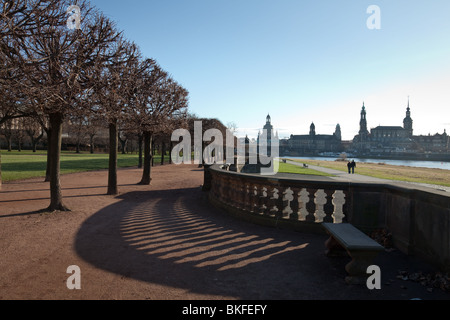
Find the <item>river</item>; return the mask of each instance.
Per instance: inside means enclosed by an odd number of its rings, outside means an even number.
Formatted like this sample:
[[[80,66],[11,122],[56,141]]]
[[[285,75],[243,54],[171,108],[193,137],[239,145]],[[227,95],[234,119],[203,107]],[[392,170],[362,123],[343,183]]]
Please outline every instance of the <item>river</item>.
[[[436,168],[441,169],[450,170],[450,162],[432,161],[403,160],[380,159],[360,158],[347,158],[350,160],[355,160],[355,162],[370,163],[383,163],[392,165],[405,166],[415,167]],[[288,156],[284,158],[314,160],[336,161],[337,157],[292,157]]]

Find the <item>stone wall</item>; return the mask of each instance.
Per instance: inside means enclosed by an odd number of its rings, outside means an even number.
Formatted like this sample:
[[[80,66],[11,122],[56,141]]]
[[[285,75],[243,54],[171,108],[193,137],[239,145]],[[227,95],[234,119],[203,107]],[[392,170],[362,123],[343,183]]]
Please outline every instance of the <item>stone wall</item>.
[[[313,180],[299,176],[295,179],[277,176],[265,176],[226,171],[217,165],[205,168],[205,185],[212,203],[221,207],[236,216],[250,221],[280,227],[287,227],[302,231],[320,232],[320,222],[351,223],[368,234],[376,229],[386,229],[391,233],[394,246],[406,254],[417,256],[445,271],[450,271],[450,195],[443,191],[420,188],[414,185],[389,183],[363,183],[330,181],[329,179],[318,177]]]

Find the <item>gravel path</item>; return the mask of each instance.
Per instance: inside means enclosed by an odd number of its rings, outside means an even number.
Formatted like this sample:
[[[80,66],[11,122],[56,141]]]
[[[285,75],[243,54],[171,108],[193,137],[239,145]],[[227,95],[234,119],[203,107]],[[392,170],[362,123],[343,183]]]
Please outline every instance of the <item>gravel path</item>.
[[[37,212],[49,205],[48,183],[35,179],[4,184],[0,193],[0,300],[52,299],[195,300],[232,300],[237,299],[258,300],[339,299],[448,299],[449,295],[436,290],[430,292],[419,284],[397,278],[399,270],[415,271],[426,267],[396,251],[382,253],[377,262],[382,268],[383,290],[370,291],[365,286],[349,286],[344,283],[346,258],[330,259],[324,256],[325,235],[304,234],[255,225],[237,220],[211,207],[201,189],[204,171],[194,166],[171,166],[154,166],[152,186],[137,185],[142,171],[135,168],[119,170],[120,196],[106,196],[107,172],[103,171],[63,175],[62,182],[64,199],[71,212],[44,214]],[[69,290],[66,285],[68,277],[67,268],[73,265],[79,266],[81,273],[81,290]]]

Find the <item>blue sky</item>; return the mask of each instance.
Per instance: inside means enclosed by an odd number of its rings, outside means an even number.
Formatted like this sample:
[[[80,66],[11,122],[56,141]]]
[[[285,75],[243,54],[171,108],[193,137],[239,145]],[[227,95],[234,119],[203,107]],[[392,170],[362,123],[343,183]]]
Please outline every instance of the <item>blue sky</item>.
[[[145,57],[156,59],[159,64],[190,92],[190,111],[202,117],[216,117],[225,124],[235,122],[240,135],[254,136],[263,126],[268,112],[281,138],[294,134],[308,134],[311,122],[315,122],[317,134],[332,134],[338,122],[341,126],[344,139],[352,139],[359,129],[359,114],[364,100],[366,107],[369,128],[381,125],[402,125],[409,95],[415,134],[442,133],[445,129],[450,132],[450,0],[411,1],[397,0],[276,0],[158,0],[140,1],[90,0],[93,4],[116,22],[119,29],[140,47]],[[381,11],[381,29],[370,30],[365,23],[371,15],[365,11],[371,5],[377,5]]]

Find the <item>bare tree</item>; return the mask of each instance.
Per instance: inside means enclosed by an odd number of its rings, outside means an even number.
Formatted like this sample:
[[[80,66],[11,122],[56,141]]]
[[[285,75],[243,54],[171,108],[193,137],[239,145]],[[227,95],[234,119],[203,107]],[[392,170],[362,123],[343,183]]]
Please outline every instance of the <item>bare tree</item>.
[[[67,125],[68,141],[69,144],[75,144],[75,152],[80,154],[81,150],[81,144],[84,142],[87,135],[87,125],[85,116],[80,114],[75,114],[77,115],[72,115],[68,117]]]
[[[45,132],[40,124],[35,118],[31,117],[24,117],[23,120],[24,130],[25,132],[28,136],[30,140],[32,148],[32,151],[35,153],[37,150],[37,146],[39,142],[44,136]]]
[[[48,121],[51,131],[49,142],[51,160],[50,165],[50,188],[51,202],[47,210],[69,210],[63,203],[60,181],[60,161],[62,126],[65,116],[77,111],[77,101],[82,100],[86,93],[92,86],[90,80],[88,70],[103,62],[101,51],[118,35],[112,22],[99,13],[85,1],[77,1],[82,13],[79,29],[70,30],[67,26],[68,15],[67,10],[73,3],[69,0],[58,1],[18,1],[26,7],[25,11],[30,14],[18,14],[10,18],[6,26],[2,24],[0,28],[5,35],[0,41],[0,47],[7,63],[7,71],[13,71],[20,74],[20,78],[9,79],[8,84],[17,87],[20,80],[20,91],[31,99],[36,96],[46,95],[45,104],[40,105],[38,110],[33,111],[44,115]],[[32,27],[24,29],[23,24]]]
[[[133,81],[137,76],[135,66],[139,60],[140,54],[138,47],[134,44],[119,38],[109,50],[112,57],[107,63],[96,70],[93,79],[95,79],[96,85],[94,90],[98,108],[97,112],[101,113],[105,118],[108,124],[109,134],[110,139],[109,144],[109,157],[108,186],[107,195],[113,195],[118,194],[117,175],[117,159],[119,123],[129,107],[130,102],[133,98]]]
[[[5,120],[1,126],[0,124],[0,134],[3,134],[7,143],[7,151],[10,152],[12,151],[12,144],[13,130],[12,125],[13,127],[12,121],[14,120],[10,119],[9,120]]]
[[[16,62],[22,63],[24,60],[16,60],[18,48],[11,39],[22,39],[29,36],[30,32],[35,29],[38,25],[43,26],[48,25],[50,22],[47,15],[41,14],[47,5],[50,7],[59,0],[12,0],[6,1],[2,0],[0,3],[0,98],[0,128],[6,121],[28,115],[25,104],[21,104],[23,95],[19,93],[17,86],[21,81],[24,71],[17,68]],[[0,189],[1,187],[1,155],[0,153]],[[15,82],[10,80],[15,78]]]
[[[134,105],[135,109],[135,121],[142,130],[144,139],[144,158],[142,180],[138,183],[146,185],[151,184],[151,164],[153,156],[152,153],[152,142],[154,134],[164,132],[170,125],[173,118],[187,108],[188,100],[188,91],[181,86],[176,82],[151,59],[145,59],[142,63],[147,71],[142,79],[141,84],[136,86],[136,100]]]

